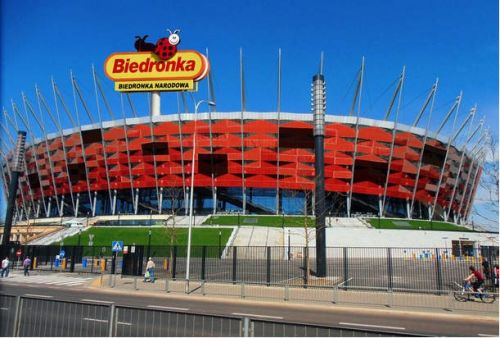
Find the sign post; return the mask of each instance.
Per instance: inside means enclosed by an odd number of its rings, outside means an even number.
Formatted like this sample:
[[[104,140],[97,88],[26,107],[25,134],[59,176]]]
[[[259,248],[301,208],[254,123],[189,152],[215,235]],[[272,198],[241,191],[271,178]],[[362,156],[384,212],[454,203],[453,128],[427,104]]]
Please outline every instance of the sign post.
[[[116,266],[116,262],[117,252],[122,252],[123,250],[124,244],[123,246],[123,241],[112,241],[112,253],[113,251],[112,261],[111,274],[115,274]]]

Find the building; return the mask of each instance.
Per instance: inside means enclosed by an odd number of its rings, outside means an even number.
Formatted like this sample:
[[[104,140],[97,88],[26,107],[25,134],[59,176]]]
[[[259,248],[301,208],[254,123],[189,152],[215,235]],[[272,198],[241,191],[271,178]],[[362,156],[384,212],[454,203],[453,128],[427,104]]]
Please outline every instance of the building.
[[[81,217],[97,215],[186,213],[193,162],[193,140],[195,133],[194,176],[194,205],[196,213],[231,212],[279,214],[304,213],[304,205],[312,214],[314,199],[314,166],[313,117],[311,113],[210,112],[196,114],[177,113],[166,115],[121,119],[79,126],[34,138],[26,149],[26,169],[20,180],[16,209],[16,219],[55,217]],[[360,213],[393,217],[430,218],[465,222],[469,216],[480,177],[483,158],[477,142],[476,146],[455,144],[455,137],[432,133],[426,129],[385,120],[376,120],[354,116],[327,116],[325,130],[325,173],[326,207],[331,216],[354,216]],[[6,193],[9,179],[8,162],[12,153],[2,153],[0,171]],[[468,127],[470,140],[473,128]]]

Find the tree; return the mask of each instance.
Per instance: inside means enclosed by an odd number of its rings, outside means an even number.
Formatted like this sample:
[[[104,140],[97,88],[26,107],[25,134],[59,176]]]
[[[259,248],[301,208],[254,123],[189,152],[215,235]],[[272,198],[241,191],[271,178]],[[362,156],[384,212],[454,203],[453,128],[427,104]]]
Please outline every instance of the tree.
[[[473,208],[472,213],[480,222],[489,225],[489,227],[498,229],[499,211],[499,167],[498,144],[494,137],[489,137],[486,149],[486,155],[481,178],[479,183],[479,187]]]
[[[176,230],[176,217],[180,209],[181,209],[180,204],[181,204],[179,199],[183,193],[183,189],[181,188],[172,187],[165,190],[165,196],[170,205],[170,214],[165,220],[165,225],[167,233],[170,239],[169,248],[169,258],[167,266],[167,272],[170,272],[171,264],[169,263],[173,261],[174,247],[177,243]],[[171,221],[171,226],[169,226],[169,221]]]

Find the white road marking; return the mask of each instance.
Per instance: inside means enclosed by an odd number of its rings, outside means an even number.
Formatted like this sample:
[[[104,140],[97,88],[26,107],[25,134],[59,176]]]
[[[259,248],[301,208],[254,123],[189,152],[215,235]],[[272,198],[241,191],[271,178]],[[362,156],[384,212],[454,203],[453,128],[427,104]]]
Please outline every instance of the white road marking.
[[[67,282],[63,285],[74,286],[83,284],[83,282]]]
[[[483,334],[479,333],[478,336],[487,337],[497,337],[497,335],[491,334]]]
[[[188,311],[189,309],[189,308],[171,307],[163,306],[153,305],[149,305],[146,307],[152,308],[168,310]]]
[[[108,304],[112,304],[115,302],[109,301],[98,300],[88,299],[81,299],[81,301],[89,302],[104,303]]]
[[[232,313],[233,315],[242,316],[247,316],[259,318],[263,318],[278,319],[284,319],[283,317],[275,316],[271,316],[255,314],[243,313]]]
[[[34,294],[24,294],[24,296],[32,297],[45,298],[53,298],[53,296],[44,295]]]
[[[132,326],[132,323],[124,322],[117,322],[118,325],[123,325]]]
[[[109,321],[107,320],[93,318],[89,318],[85,317],[84,319],[83,317],[83,320],[90,321],[94,321],[99,322],[106,323]]]
[[[10,308],[2,307],[1,306],[0,310],[4,311],[8,311],[9,309]]]
[[[403,327],[383,326],[379,325],[363,324],[359,323],[355,323],[339,322],[340,325],[356,326],[365,327],[380,328],[398,330],[405,330],[405,328]]]

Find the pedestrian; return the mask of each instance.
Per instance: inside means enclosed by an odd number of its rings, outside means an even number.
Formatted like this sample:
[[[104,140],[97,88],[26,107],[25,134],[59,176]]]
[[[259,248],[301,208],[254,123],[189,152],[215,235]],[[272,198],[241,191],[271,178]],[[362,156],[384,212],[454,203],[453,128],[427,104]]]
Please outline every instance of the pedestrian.
[[[31,260],[28,255],[23,262],[24,274],[24,276],[29,276],[29,270],[31,266]]]
[[[149,281],[152,283],[154,283],[154,274],[155,264],[153,261],[151,257],[149,257],[146,267],[146,273],[144,278],[144,282]]]
[[[1,262],[1,278],[6,277],[8,277],[9,271],[9,267],[10,263],[8,257],[4,257],[6,258]]]
[[[490,279],[490,266],[488,261],[486,257],[483,257],[482,260],[483,273],[486,278],[486,279]]]
[[[494,267],[494,276],[495,278],[494,283],[495,287],[499,288],[499,266],[497,263]]]

